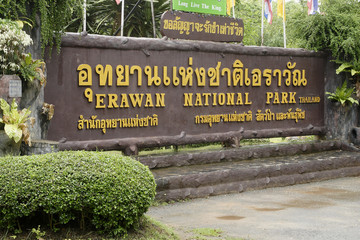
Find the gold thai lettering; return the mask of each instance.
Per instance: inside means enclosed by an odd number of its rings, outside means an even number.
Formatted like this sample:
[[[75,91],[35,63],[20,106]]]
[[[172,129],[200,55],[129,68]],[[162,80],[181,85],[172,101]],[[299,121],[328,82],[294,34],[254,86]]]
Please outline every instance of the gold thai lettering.
[[[260,122],[267,121],[274,121],[275,119],[275,113],[272,113],[270,109],[266,109],[265,112],[262,112],[262,110],[257,110],[256,117],[256,121]]]
[[[136,65],[132,66],[131,66],[130,70],[130,74],[135,74],[135,71],[137,71],[137,86],[142,86],[142,68],[140,66]]]
[[[185,67],[180,67],[179,69],[179,73],[182,78],[182,86],[192,86],[193,84],[193,69],[190,67],[189,67],[185,69]]]
[[[88,119],[84,119],[84,116],[82,115],[79,116],[78,125],[78,130],[94,130],[99,129],[104,135],[109,129],[124,128],[133,128],[154,127],[158,126],[159,121],[158,119],[158,115],[154,114],[150,116],[149,115],[145,117],[140,117],[137,113],[135,117],[126,118],[110,119],[97,119],[97,115],[93,115]]]
[[[300,71],[299,69],[295,69],[292,74],[292,85],[295,86],[305,86],[307,85],[307,81],[305,75],[305,70]],[[288,62],[287,66],[290,70],[291,69],[295,68],[296,64],[297,63],[290,64],[292,63]]]
[[[305,76],[305,69],[302,69],[301,84],[302,86],[306,86],[307,84],[307,80]]]
[[[208,20],[207,19],[204,25],[205,31],[205,33],[210,33],[210,21]]]
[[[225,25],[220,25],[220,32],[218,32],[222,35],[227,35],[227,25],[225,22]]]
[[[227,86],[231,86],[231,79],[232,81],[231,76],[231,72],[229,68],[223,68],[221,72],[221,76],[226,76],[227,80]]]
[[[89,128],[91,129],[95,129],[96,127],[95,121],[97,117],[98,116],[95,115],[91,116],[91,117],[88,122],[89,122]]]
[[[235,30],[236,30],[235,35],[239,36],[243,36],[244,34],[244,32],[243,27],[236,27]]]
[[[228,80],[227,82],[228,86],[250,86],[252,82],[255,86],[259,86],[259,83],[261,86],[261,72],[259,69],[255,69],[252,71],[253,77],[253,82],[249,77],[249,69],[247,68],[243,69],[244,66],[242,62],[239,59],[235,60],[233,64],[233,67],[232,82],[230,77],[229,70],[222,69],[222,75],[223,75],[228,72],[227,77],[228,75]]]
[[[78,72],[79,70],[78,78],[79,86],[92,86],[92,68],[87,64],[80,64],[77,69]]]
[[[234,61],[233,66],[234,69],[233,74],[233,86],[237,86],[239,83],[239,86],[243,86],[243,75],[244,77],[243,68],[243,63],[239,60],[238,59]],[[231,83],[229,77],[228,80],[228,86],[231,86]]]
[[[125,69],[124,71],[124,66],[120,65],[119,64],[116,68],[117,82],[117,86],[129,86],[129,73],[130,75],[129,69],[129,65],[125,65]],[[125,72],[125,77],[124,75]]]
[[[219,114],[207,115],[198,115],[194,116],[195,124],[208,124],[210,128],[214,124],[222,122],[224,123],[241,122],[251,122],[252,120],[252,111],[245,112],[241,113],[237,113],[237,111],[232,112],[234,113]]]
[[[256,87],[260,87],[261,85],[261,77],[262,79],[261,70],[259,69],[253,69],[251,73],[252,73],[252,86]]]
[[[84,96],[87,98],[88,102],[93,102],[93,92],[91,88],[86,88],[84,92]]]
[[[295,69],[296,63],[291,64],[291,62],[288,62],[287,64],[287,68],[289,69],[285,69],[283,72],[283,76],[284,78],[287,74],[287,78],[285,80],[285,84],[286,86],[290,86],[291,85],[292,75],[290,69],[291,71],[294,67]]]
[[[299,69],[295,69],[296,65],[296,62],[293,63],[289,62],[287,64],[287,69],[283,70],[283,72],[282,76],[287,78],[285,80],[285,85],[288,86],[292,85],[295,86],[306,86],[307,84],[307,80],[305,76],[305,70],[303,69],[300,71]],[[282,84],[278,85],[281,86],[281,85]]]
[[[148,77],[148,86],[153,86],[151,85],[159,86],[161,84],[161,80],[159,76],[158,75],[158,66],[154,66],[153,75],[152,72],[152,68],[150,66],[146,66],[144,70],[145,75],[149,76]]]
[[[203,26],[204,24],[199,23],[195,23],[195,28],[197,32],[202,32],[204,30]]]
[[[284,112],[274,113],[269,109],[266,109],[265,112],[262,112],[262,110],[257,110],[256,117],[256,121],[260,122],[273,121],[293,120],[297,123],[300,120],[305,120],[306,114],[304,110],[297,108],[294,112],[292,108],[289,108],[287,112],[283,113]]]
[[[278,78],[277,81],[278,79],[278,87],[281,87],[282,83],[282,78],[281,71],[282,70],[276,69],[273,71],[273,75],[275,78],[277,74]]]
[[[180,80],[178,76],[177,75],[177,67],[173,67],[173,84],[174,86],[178,86],[180,84]]]
[[[216,34],[233,36],[234,35],[239,36],[243,36],[243,28],[239,26],[238,22],[232,22],[228,23],[220,24],[215,21],[211,22],[207,20],[203,23],[196,22],[190,21],[182,21],[180,17],[176,16],[174,20],[166,19],[165,18],[163,27],[165,30],[169,30],[178,31],[180,35],[184,34],[188,35],[191,33],[199,33],[203,32],[209,34]]]
[[[287,62],[287,68],[283,70],[277,69],[266,69],[262,70],[258,68],[250,69],[244,66],[243,62],[239,59],[235,59],[232,65],[232,68],[222,67],[222,62],[218,61],[215,66],[206,67],[193,67],[193,57],[188,57],[188,61],[187,65],[179,66],[149,66],[141,67],[137,65],[116,65],[115,71],[111,65],[97,65],[95,71],[99,78],[99,86],[113,86],[113,70],[117,76],[116,87],[128,87],[131,83],[135,83],[138,87],[143,86],[143,76],[146,80],[146,85],[150,87],[166,86],[194,86],[203,87],[207,86],[214,87],[219,87],[222,83],[223,77],[228,87],[258,87],[262,86],[263,79],[266,86],[271,86],[273,78],[277,78],[277,84],[279,88],[284,84],[287,86],[293,86],[298,87],[307,85],[304,69],[296,69],[296,63]],[[92,71],[90,66],[86,64],[81,64],[78,68],[79,86],[92,86]]]
[[[78,120],[78,130],[80,130],[84,129],[84,119],[83,115],[81,115],[79,116],[80,120]]]
[[[266,78],[265,83],[266,86],[270,86],[272,84],[272,80],[271,69],[265,69],[263,72],[263,76]]]
[[[306,112],[301,109],[297,108],[295,111],[291,111],[294,109],[290,108],[286,113],[276,113],[276,121],[290,120],[294,120],[296,123],[300,120],[305,120],[306,114]]]
[[[205,83],[206,76],[206,72],[205,68],[201,67],[202,68],[196,68],[195,70],[197,82],[197,86],[201,86],[201,87],[205,86],[206,82]]]
[[[167,74],[168,68],[169,67],[165,66],[163,68],[163,81],[165,86],[169,86],[171,83],[171,81],[170,76],[169,78]]]
[[[107,86],[112,86],[112,78],[113,70],[111,65],[107,65],[106,64],[105,69],[102,65],[98,64],[95,69],[96,69],[96,73],[99,75],[99,86],[104,86],[109,85]]]
[[[209,85],[213,87],[216,87],[220,85],[220,71],[219,71],[221,64],[221,62],[218,62],[216,68],[209,68],[208,73],[209,78],[210,76],[210,81]]]

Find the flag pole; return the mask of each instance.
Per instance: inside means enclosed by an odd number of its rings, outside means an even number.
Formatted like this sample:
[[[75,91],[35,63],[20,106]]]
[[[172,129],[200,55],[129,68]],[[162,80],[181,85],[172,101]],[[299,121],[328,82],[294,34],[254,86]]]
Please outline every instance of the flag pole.
[[[86,33],[86,0],[84,0],[83,7],[83,32]]]
[[[124,4],[125,0],[122,0],[122,4],[121,17],[121,32],[120,36],[123,36],[124,22],[124,12],[125,2]]]
[[[232,4],[233,8],[232,7],[233,18],[235,18],[235,0],[232,0]]]
[[[263,46],[264,38],[264,0],[260,0],[262,1],[262,7],[261,16],[262,14],[261,19],[261,46]]]
[[[153,32],[153,38],[156,38],[156,34],[155,21],[154,11],[153,0],[151,0],[151,8],[152,18]]]
[[[286,48],[286,30],[285,21],[286,23],[285,18],[285,0],[283,0],[283,32],[284,44],[284,48]]]

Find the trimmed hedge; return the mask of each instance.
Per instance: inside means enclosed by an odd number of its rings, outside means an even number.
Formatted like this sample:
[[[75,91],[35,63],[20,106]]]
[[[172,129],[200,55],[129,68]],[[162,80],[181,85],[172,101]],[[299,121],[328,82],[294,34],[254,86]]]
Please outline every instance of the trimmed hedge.
[[[92,226],[102,233],[110,233],[114,235],[125,234],[127,230],[137,222],[140,216],[144,214],[154,199],[156,186],[154,178],[149,169],[140,163],[128,157],[124,157],[117,154],[100,152],[87,152],[83,151],[73,152],[68,151],[41,155],[10,157],[0,158],[0,228],[14,230],[19,227],[19,223],[29,223],[29,219],[35,219],[44,218],[52,230],[56,229],[59,225],[71,223],[79,224],[80,228],[88,228]]]

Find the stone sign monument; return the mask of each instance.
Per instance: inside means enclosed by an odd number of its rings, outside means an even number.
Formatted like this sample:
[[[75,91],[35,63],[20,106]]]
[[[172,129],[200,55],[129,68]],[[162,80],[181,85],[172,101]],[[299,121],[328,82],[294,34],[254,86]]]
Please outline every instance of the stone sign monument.
[[[220,137],[229,138],[237,137],[244,138],[311,134],[321,134],[324,126],[324,75],[325,59],[321,54],[297,49],[286,49],[251,47],[244,47],[240,45],[207,42],[171,41],[156,39],[123,38],[88,35],[69,34],[64,37],[60,55],[53,51],[52,57],[47,62],[49,79],[45,98],[47,102],[55,103],[58,112],[64,113],[54,116],[50,126],[48,138],[52,140],[59,140],[81,148],[89,147],[89,141],[99,148],[115,148],[137,139],[134,144],[139,145],[145,138],[156,139],[164,144],[174,144],[182,138],[186,143],[197,142],[225,141]],[[123,139],[123,144],[117,141]]]

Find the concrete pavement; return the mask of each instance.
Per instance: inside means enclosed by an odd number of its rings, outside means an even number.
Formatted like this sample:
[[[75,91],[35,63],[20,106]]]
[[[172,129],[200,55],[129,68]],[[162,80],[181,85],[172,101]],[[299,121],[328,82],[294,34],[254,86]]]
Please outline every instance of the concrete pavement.
[[[246,192],[185,201],[156,207],[151,207],[147,214],[155,219],[173,227],[180,235],[182,239],[194,239],[193,229],[202,228],[222,229],[221,237],[208,239],[226,239],[232,237],[237,239],[270,240],[355,240],[360,239],[360,177],[350,177],[320,182]]]

